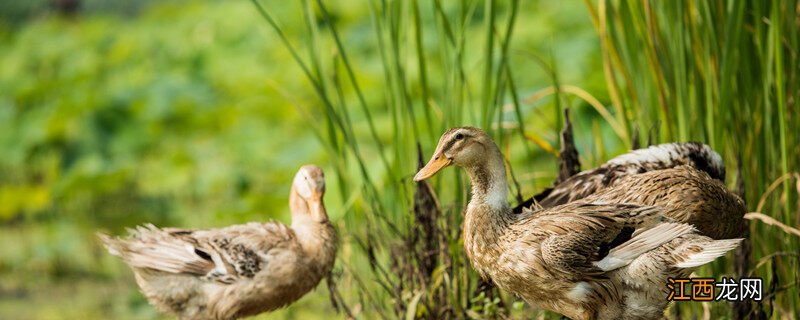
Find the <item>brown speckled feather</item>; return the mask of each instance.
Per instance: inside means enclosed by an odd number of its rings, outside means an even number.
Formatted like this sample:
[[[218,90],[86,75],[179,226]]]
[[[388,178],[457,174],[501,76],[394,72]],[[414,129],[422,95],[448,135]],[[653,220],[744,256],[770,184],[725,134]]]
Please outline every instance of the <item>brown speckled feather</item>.
[[[638,174],[677,167],[686,165],[706,173],[713,178],[721,181],[725,181],[725,168],[720,156],[707,145],[694,142],[668,143],[635,150],[614,158],[597,168],[583,171],[551,187],[535,197],[529,199],[514,208],[514,212],[519,213],[522,209],[532,207],[534,200],[544,207],[550,207],[581,199],[611,185],[619,179]]]
[[[740,237],[744,235],[745,227],[744,215],[746,210],[744,203],[739,197],[727,189],[720,181],[713,179],[706,173],[689,166],[678,166],[680,167],[648,172],[622,178],[615,182],[611,188],[605,188],[583,200],[591,202],[624,203],[657,206],[663,208],[665,215],[677,221],[688,223],[696,227],[702,234],[715,239],[727,239]]]
[[[583,318],[585,314],[622,315],[621,306],[625,285],[618,275],[623,268],[638,257],[684,234],[694,232],[689,225],[669,223],[657,208],[625,204],[598,205],[580,201],[556,207],[523,214],[518,220],[512,220],[493,238],[490,234],[496,232],[485,229],[493,222],[482,220],[488,218],[475,211],[469,213],[465,222],[465,249],[474,267],[483,275],[492,279],[500,288],[516,293],[534,306],[556,311],[574,318]],[[626,227],[639,234],[619,244],[610,251],[603,250],[604,246],[613,243]],[[626,258],[606,269],[608,258],[613,255]],[[658,227],[659,231],[647,234],[642,231]]]
[[[296,243],[294,232],[282,224],[274,222],[267,223],[252,223],[227,227],[222,229],[196,230],[170,228],[160,229],[148,224],[129,231],[131,237],[127,240],[118,239],[102,236],[104,243],[132,267],[151,269],[171,273],[182,273],[202,276],[211,281],[230,283],[242,278],[250,278],[270,261],[263,259],[273,249],[283,250]]]

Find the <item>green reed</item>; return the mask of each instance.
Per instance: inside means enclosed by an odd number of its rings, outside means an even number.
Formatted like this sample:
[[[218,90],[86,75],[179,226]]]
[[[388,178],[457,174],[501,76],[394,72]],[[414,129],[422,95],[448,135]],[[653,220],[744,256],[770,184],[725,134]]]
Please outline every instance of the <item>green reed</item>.
[[[514,74],[514,34],[521,1],[366,1],[371,22],[358,39],[343,37],[326,2],[303,0],[301,12],[289,19],[303,19],[302,43],[292,43],[266,4],[252,1],[295,60],[319,101],[312,107],[299,106],[327,152],[346,212],[341,228],[346,252],[339,265],[344,301],[356,315],[414,318],[490,318],[509,315],[524,317],[538,311],[524,309],[514,298],[494,290],[481,290],[460,243],[461,214],[469,194],[465,175],[448,169],[431,182],[439,201],[418,205],[430,196],[410,180],[419,164],[418,144],[426,161],[441,134],[448,127],[470,124],[482,127],[497,141],[519,175],[531,170],[531,163],[553,162],[550,152],[561,123],[562,110],[568,106],[590,105],[598,114],[583,130],[593,139],[577,143],[590,146],[587,166],[594,166],[617,154],[614,145],[632,146],[642,142],[635,131],[650,132],[654,142],[701,140],[722,154],[728,166],[729,178],[735,176],[736,155],[744,156],[742,175],[749,209],[754,212],[771,183],[782,176],[788,177],[774,194],[766,196],[761,212],[793,227],[798,224],[797,192],[792,186],[800,157],[797,134],[799,109],[797,1],[752,2],[656,1],[586,1],[590,19],[597,27],[608,101],[601,101],[587,91],[560,81],[557,65],[568,63],[550,54],[549,60],[534,56],[548,82],[537,84],[544,89],[520,86],[526,75]],[[754,247],[749,267],[772,286],[770,301],[760,307],[778,315],[791,315],[798,307],[798,240],[773,227],[753,220],[751,234]],[[700,274],[718,277],[732,273],[731,258],[699,270]],[[378,68],[383,81],[378,92],[365,90],[363,71]],[[363,65],[354,50],[376,50],[380,57],[380,66]],[[527,180],[514,191],[528,197],[535,189],[530,186],[555,176],[555,166],[551,175]],[[431,273],[421,272],[424,250],[434,250],[436,266]],[[700,303],[681,305],[680,313],[702,315]],[[730,307],[723,303],[712,304],[713,315],[731,315]],[[420,243],[420,230],[438,233],[432,236]],[[425,216],[432,217],[422,229],[419,225]],[[529,107],[544,102],[544,111]],[[541,118],[530,124],[531,114]],[[522,92],[536,91],[527,99]],[[534,130],[544,123],[548,130]]]
[[[603,49],[603,58],[609,87],[625,123],[636,123],[645,128],[659,124],[658,130],[662,141],[695,140],[706,142],[723,155],[729,172],[728,177],[733,177],[737,155],[744,156],[742,177],[746,191],[748,209],[766,214],[789,226],[796,226],[800,223],[797,191],[791,184],[797,178],[784,180],[776,194],[766,195],[768,186],[781,177],[787,177],[798,170],[800,151],[795,147],[799,142],[796,134],[800,124],[797,102],[800,95],[798,80],[798,1],[753,2],[741,1],[718,2],[696,1],[656,2],[604,1],[594,4],[587,2],[595,18]],[[765,264],[754,270],[754,274],[769,281],[779,281],[772,286],[783,290],[774,293],[772,310],[776,315],[789,316],[798,310],[798,239],[757,221],[752,221],[751,240],[755,246],[751,263],[764,262],[764,258],[777,253],[787,252],[795,254],[771,261],[777,265],[775,275]],[[713,275],[731,274],[728,265],[717,263],[702,272]],[[728,305],[713,304],[715,314],[727,314]],[[700,306],[694,306],[685,312],[701,314]],[[757,207],[762,197],[766,197],[762,208]]]

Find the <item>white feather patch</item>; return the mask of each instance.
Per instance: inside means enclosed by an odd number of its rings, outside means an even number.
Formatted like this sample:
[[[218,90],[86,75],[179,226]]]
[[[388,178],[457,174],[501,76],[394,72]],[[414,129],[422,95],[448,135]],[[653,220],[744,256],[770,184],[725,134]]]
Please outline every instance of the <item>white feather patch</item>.
[[[293,181],[294,186],[296,191],[301,197],[306,198],[311,197],[312,193],[311,187],[309,182],[307,181],[309,178],[304,170],[300,170],[296,175]]]
[[[504,188],[502,192],[493,190],[488,193],[485,200],[487,204],[491,207],[496,209],[501,208],[508,205],[507,192]]]
[[[684,260],[674,265],[679,268],[691,268],[700,266],[710,262],[723,255],[727,252],[737,247],[743,239],[739,238],[738,239],[716,240],[709,245],[704,246],[703,251],[698,252],[690,255]]]
[[[664,223],[642,232],[631,239],[610,251],[608,255],[601,260],[593,264],[604,271],[608,271],[623,267],[639,256],[677,237],[694,231],[695,230],[691,225],[679,223]]]
[[[584,301],[586,297],[592,290],[591,286],[586,282],[582,281],[575,284],[576,285],[565,295],[570,299],[576,302],[580,302]]]
[[[661,162],[671,163],[673,159],[673,153],[678,145],[675,144],[663,144],[659,145],[651,146],[647,148],[634,150],[630,152],[616,157],[608,161],[607,164],[623,165],[628,164],[639,164],[645,162],[656,162],[663,161]]]

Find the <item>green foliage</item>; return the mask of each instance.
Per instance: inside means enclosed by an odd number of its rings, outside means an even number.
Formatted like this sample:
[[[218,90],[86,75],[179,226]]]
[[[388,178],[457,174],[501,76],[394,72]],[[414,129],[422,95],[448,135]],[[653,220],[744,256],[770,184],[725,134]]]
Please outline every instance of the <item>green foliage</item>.
[[[99,247],[92,234],[98,229],[121,233],[123,228],[150,221],[162,226],[207,227],[274,218],[288,223],[286,197],[293,172],[304,163],[322,164],[328,177],[327,205],[343,239],[337,267],[339,290],[348,313],[360,318],[533,317],[558,318],[533,309],[496,290],[483,290],[464,253],[460,237],[461,213],[468,197],[466,177],[450,169],[433,180],[440,211],[418,211],[418,187],[410,181],[418,166],[418,142],[427,158],[445,128],[463,125],[481,126],[500,144],[513,169],[512,195],[529,196],[551,183],[557,172],[556,155],[562,108],[571,108],[581,163],[592,167],[630,148],[639,133],[654,128],[654,142],[695,139],[711,144],[726,159],[730,187],[736,183],[736,158],[740,154],[748,207],[795,227],[798,223],[797,191],[799,110],[797,2],[602,1],[595,3],[536,1],[307,1],[259,2],[262,12],[246,2],[160,2],[127,19],[99,9],[72,17],[44,14],[0,29],[0,216],[0,318],[92,318],[151,319],[160,317],[137,291],[129,270]],[[754,246],[749,268],[776,289],[765,308],[778,318],[798,311],[798,239],[755,220],[750,230]],[[303,319],[333,312],[323,288],[272,316]],[[733,274],[729,258],[697,272],[716,277]],[[680,314],[701,315],[702,305],[681,304]],[[714,303],[712,315],[730,316],[729,305]],[[430,272],[419,267],[436,261]],[[420,255],[433,247],[434,257]]]

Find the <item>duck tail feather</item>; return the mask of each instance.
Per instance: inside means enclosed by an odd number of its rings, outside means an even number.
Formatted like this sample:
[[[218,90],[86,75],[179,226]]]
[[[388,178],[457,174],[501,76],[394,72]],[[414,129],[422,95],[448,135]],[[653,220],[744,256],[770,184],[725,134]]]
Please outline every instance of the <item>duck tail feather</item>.
[[[664,244],[675,238],[696,231],[691,225],[680,223],[663,223],[644,231],[640,232],[634,237],[617,247],[613,249],[601,260],[594,263],[594,265],[604,271],[608,271],[620,268],[628,264],[639,256]]]
[[[736,239],[714,240],[710,241],[703,246],[703,250],[687,255],[685,259],[675,264],[675,267],[682,268],[692,268],[700,266],[710,262],[723,255],[729,251],[735,249],[740,244],[743,239],[741,237]]]

